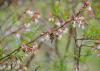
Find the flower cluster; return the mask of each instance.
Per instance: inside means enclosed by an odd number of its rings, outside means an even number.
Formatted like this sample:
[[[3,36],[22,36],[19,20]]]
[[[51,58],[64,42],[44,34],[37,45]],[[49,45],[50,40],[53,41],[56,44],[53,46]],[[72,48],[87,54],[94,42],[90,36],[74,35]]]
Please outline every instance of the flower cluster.
[[[49,22],[53,22],[54,21],[54,17],[52,13],[50,12],[46,15],[48,15],[48,20]]]
[[[27,11],[26,9],[26,14],[30,16],[32,20],[36,23],[38,23],[38,19],[40,18],[40,14],[39,10],[37,10],[33,11],[32,9],[28,9]]]
[[[58,38],[59,39],[63,38],[62,37],[63,32],[64,34],[68,32],[68,28],[66,27],[67,28],[63,27],[59,29],[58,29],[55,34]]]
[[[64,20],[60,19],[56,19],[55,23],[58,27],[64,24],[65,23]]]
[[[21,28],[21,32],[20,33],[16,32],[16,36],[19,40],[21,36],[22,31],[23,32],[29,32],[30,31],[30,27],[33,22],[37,23],[36,24],[40,21],[38,21],[40,17],[40,13],[39,10],[32,11],[34,10],[31,9],[27,9],[25,12],[25,14],[29,16],[30,17],[32,21],[24,24],[24,27]]]
[[[38,50],[38,44],[36,43],[34,43],[32,47],[30,47],[24,44],[21,46],[21,49],[26,53],[30,53],[34,52],[34,54],[36,54]]]
[[[45,33],[41,33],[41,35],[45,35],[39,39],[42,41],[49,40],[51,40],[51,43],[55,37],[59,37],[57,38],[60,39],[62,38],[62,34],[65,33],[69,32],[68,31],[68,28],[66,27],[62,27],[60,28],[56,28],[58,29],[53,28],[48,30],[49,31]]]
[[[25,30],[26,32],[30,31],[30,29],[31,23],[25,23],[24,26],[25,26]]]
[[[86,11],[90,17],[94,17],[94,12],[93,14],[92,8],[90,4],[87,0],[83,0],[84,3],[83,4],[80,9],[83,10],[81,9],[87,8]]]
[[[0,61],[0,71],[2,71],[4,69],[8,71],[9,70],[14,69],[18,71],[20,70],[23,71],[27,71],[27,67],[26,66],[21,64],[21,62],[17,57],[13,56],[11,56],[10,59],[5,60],[7,61]]]
[[[79,27],[83,29],[85,29],[85,20],[83,16],[78,16],[80,17],[76,17],[73,22],[73,27],[75,28],[78,24],[78,28]]]

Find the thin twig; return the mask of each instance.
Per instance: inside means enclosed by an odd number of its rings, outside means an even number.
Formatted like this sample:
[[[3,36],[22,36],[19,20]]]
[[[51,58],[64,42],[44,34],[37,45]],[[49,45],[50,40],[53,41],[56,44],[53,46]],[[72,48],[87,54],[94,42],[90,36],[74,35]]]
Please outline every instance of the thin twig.
[[[40,67],[41,66],[37,66],[34,71],[37,71]]]
[[[90,38],[77,38],[77,40],[100,40],[100,39],[96,39]]]

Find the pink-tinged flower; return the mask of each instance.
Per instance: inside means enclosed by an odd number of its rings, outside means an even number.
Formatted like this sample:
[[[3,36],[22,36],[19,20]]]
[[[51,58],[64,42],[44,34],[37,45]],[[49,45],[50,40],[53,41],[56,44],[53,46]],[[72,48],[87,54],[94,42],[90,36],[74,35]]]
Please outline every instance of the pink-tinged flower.
[[[64,32],[63,31],[61,28],[57,31],[60,33]]]
[[[90,5],[88,8],[89,11],[92,11],[92,9]]]
[[[85,20],[83,16],[78,16],[80,17],[76,17],[73,23],[73,27],[75,28],[77,24],[79,26],[77,27],[81,27],[79,28],[85,29]]]
[[[34,19],[36,20],[34,20],[36,24],[40,21],[36,18]]]
[[[80,20],[84,20],[84,17],[82,16],[79,17]]]
[[[58,26],[60,26],[64,24],[64,20],[62,19],[56,19],[55,24]]]
[[[79,27],[83,29],[85,29],[85,25],[83,24],[78,24],[78,28]]]
[[[40,14],[39,10],[36,10],[34,11],[30,9],[29,8],[26,12],[27,16],[28,14],[34,22],[36,23],[40,22],[37,20],[40,18]]]
[[[61,40],[62,36],[62,34],[58,35],[58,40]]]
[[[34,13],[33,10],[28,9],[26,12],[26,14],[30,16],[31,17],[32,17]]]
[[[83,7],[86,7],[90,5],[90,3],[86,0],[83,1],[84,5]]]
[[[84,9],[85,8],[91,4],[86,0],[83,0],[83,4],[81,5],[80,10]]]
[[[32,48],[32,52],[34,52],[34,54],[37,54],[38,50],[38,44],[36,43],[34,43]]]
[[[34,49],[38,47],[38,44],[35,42],[34,41],[33,48]]]
[[[25,26],[27,28],[29,28],[31,24],[32,23],[26,23]]]
[[[94,17],[94,14],[92,9],[90,5],[87,10],[87,12],[90,17]]]
[[[67,33],[68,32],[68,28],[64,28],[63,33]]]
[[[33,17],[32,15],[32,20],[37,24],[39,22],[40,14],[39,10],[35,10],[34,13]]]
[[[38,19],[40,18],[40,13],[38,9],[34,11],[34,17]]]
[[[59,20],[58,20],[54,23],[58,26],[62,25],[61,24]]]
[[[59,40],[62,36],[62,33],[65,33],[67,30],[68,29],[64,29],[64,30],[60,28],[60,29],[57,30],[55,34],[58,38]]]
[[[54,21],[54,17],[50,17],[48,20],[49,22],[53,22]]]
[[[73,24],[73,28],[77,27],[76,26],[76,21],[74,21]]]
[[[31,23],[26,23],[25,25],[24,23],[25,29],[26,32],[30,31],[30,27]]]
[[[54,17],[52,13],[50,12],[46,15],[48,16],[48,20],[49,22],[53,22],[54,21]]]
[[[23,49],[28,47],[24,44],[22,44],[21,47]]]
[[[44,36],[45,40],[49,40],[50,38],[49,34],[47,34]]]
[[[19,40],[21,36],[19,33],[18,34],[17,32],[16,36]]]
[[[58,37],[61,33],[60,32],[56,32],[55,35]]]

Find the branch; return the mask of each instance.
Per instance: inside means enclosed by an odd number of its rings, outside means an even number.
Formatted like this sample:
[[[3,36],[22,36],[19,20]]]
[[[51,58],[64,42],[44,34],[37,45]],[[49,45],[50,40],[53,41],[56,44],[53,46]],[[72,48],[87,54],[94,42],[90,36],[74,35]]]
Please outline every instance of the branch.
[[[89,5],[85,5],[81,8],[83,9],[80,9],[78,13],[75,14],[75,17],[73,16],[69,17],[69,18],[64,24],[57,28],[51,28],[51,29],[55,29],[52,31],[53,33],[57,31],[61,28],[62,28],[66,25],[74,20],[74,18],[78,16],[79,16],[82,11],[83,10]],[[47,32],[43,32],[43,34],[39,34],[41,35],[36,38],[25,44],[25,45],[33,43],[35,41],[41,37],[47,34],[47,33],[50,34],[52,32],[49,32],[50,28],[49,30]],[[16,49],[10,53],[5,56],[1,58],[0,59],[1,60],[2,60],[8,57],[13,54],[17,51],[21,49],[21,46],[18,46],[20,47]],[[9,35],[16,33],[14,32],[19,31],[17,30],[15,31],[14,31]],[[2,42],[0,39],[0,44]],[[84,2],[84,4],[85,4],[85,3]]]
[[[41,66],[37,66],[34,71],[37,71],[40,67]]]
[[[5,56],[1,58],[0,59],[1,60],[5,59],[5,58],[9,57],[17,51],[19,51],[21,47],[20,47],[16,49],[10,53]]]
[[[77,40],[100,40],[100,39],[96,39],[90,38],[77,38]]]

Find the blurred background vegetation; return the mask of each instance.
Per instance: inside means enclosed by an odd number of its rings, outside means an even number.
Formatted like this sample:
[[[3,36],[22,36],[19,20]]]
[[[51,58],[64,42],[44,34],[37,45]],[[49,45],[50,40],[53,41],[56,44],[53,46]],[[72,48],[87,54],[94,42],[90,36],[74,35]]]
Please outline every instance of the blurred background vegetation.
[[[82,1],[80,0],[0,0],[0,71],[75,71],[73,67],[74,67],[74,41],[72,37],[71,36],[71,31],[66,32],[68,33],[63,33],[61,38],[59,39],[58,39],[55,37],[53,42],[51,43],[50,39],[43,42],[40,41],[40,37],[38,40],[35,41],[41,46],[38,47],[40,47],[38,51],[32,58],[32,60],[29,60],[31,63],[28,65],[26,70],[20,70],[15,68],[17,67],[19,63],[21,67],[22,64],[22,66],[20,69],[26,65],[28,64],[28,59],[31,55],[26,53],[21,50],[19,50],[14,53],[3,59],[2,58],[11,52],[18,48],[23,44],[27,43],[36,38],[43,32],[49,31],[47,30],[55,26],[55,22],[53,21],[48,21],[48,13],[52,13],[52,16],[50,17],[54,17],[54,20],[58,18],[59,19],[66,21],[73,13],[74,12],[76,13],[80,7],[80,6],[82,3]],[[85,30],[80,29],[82,28],[77,28],[78,36],[79,37],[81,37],[83,34],[86,38],[87,37],[94,39],[98,39],[100,40],[100,0],[89,0],[95,16],[95,18],[93,18],[89,17],[86,13],[83,13],[84,16],[88,25],[86,26]],[[82,42],[87,46],[83,46],[81,50],[80,63],[80,71],[100,71],[100,57],[98,57],[98,56],[100,52],[97,53],[93,48],[88,46],[91,46],[94,44],[95,40],[86,40]],[[39,10],[41,18],[40,16],[38,23],[36,25],[36,22],[32,21],[28,16],[23,14],[24,12],[27,8],[31,8],[33,11],[38,10]],[[31,31],[26,32],[20,31],[9,34],[13,31],[16,30],[26,24],[31,22],[32,23],[29,29]],[[11,66],[11,63],[16,59],[18,64],[13,67],[9,67],[9,65]],[[17,33],[21,33],[21,37],[19,40],[16,35]],[[9,62],[8,65],[2,65],[8,61]],[[67,25],[69,30],[70,29],[72,29],[69,27],[73,25]],[[33,44],[29,44],[29,45],[31,48]],[[96,49],[99,50],[100,50],[100,49]]]

